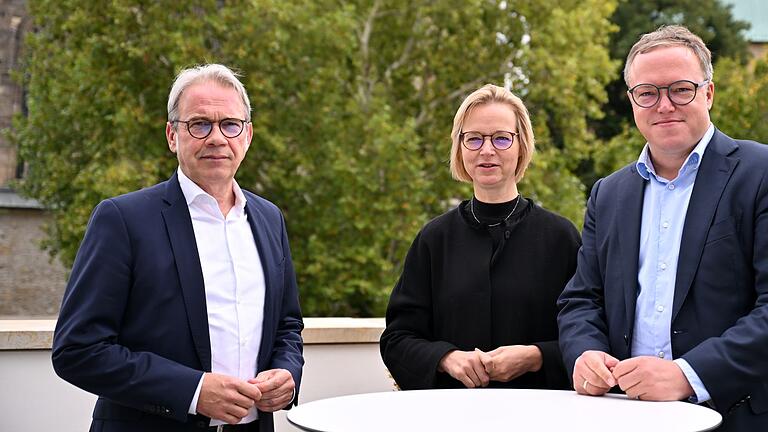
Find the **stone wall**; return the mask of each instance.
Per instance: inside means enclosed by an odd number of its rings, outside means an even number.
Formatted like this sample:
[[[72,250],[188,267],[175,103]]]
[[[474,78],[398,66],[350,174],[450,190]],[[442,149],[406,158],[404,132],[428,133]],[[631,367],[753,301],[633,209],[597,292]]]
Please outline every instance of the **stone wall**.
[[[39,246],[45,235],[43,227],[50,217],[44,210],[23,208],[0,208],[0,317],[21,317],[48,316],[57,315],[66,282],[66,270],[57,259],[53,259]]]
[[[17,67],[22,47],[22,36],[28,25],[25,4],[25,0],[0,0],[0,131],[10,126],[14,114],[20,112],[22,108],[22,90],[11,78],[11,71]],[[15,150],[4,136],[0,133],[0,186],[6,186],[9,181],[17,177],[17,155]]]

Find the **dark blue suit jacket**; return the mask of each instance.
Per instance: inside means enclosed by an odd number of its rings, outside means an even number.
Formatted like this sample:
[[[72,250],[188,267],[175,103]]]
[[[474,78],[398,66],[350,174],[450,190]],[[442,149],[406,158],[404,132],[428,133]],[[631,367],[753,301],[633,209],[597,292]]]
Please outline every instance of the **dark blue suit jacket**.
[[[673,357],[685,359],[696,372],[711,395],[716,408],[725,416],[724,427],[733,430],[768,430],[768,146],[750,141],[735,141],[717,130],[702,158],[685,219],[679,256],[670,332]],[[596,183],[589,198],[583,230],[583,245],[579,252],[577,271],[558,300],[560,343],[566,366],[572,372],[577,357],[587,350],[602,350],[620,359],[630,358],[638,284],[640,230],[645,182],[638,174],[633,163]]]
[[[115,431],[195,431],[207,427],[209,418],[186,414],[203,371],[211,371],[211,355],[204,285],[191,218],[175,173],[169,180],[152,187],[103,201],[94,209],[71,273],[54,335],[53,364],[58,375],[75,385],[99,396],[93,415],[92,430]],[[283,218],[277,206],[245,190],[247,215],[259,253],[266,283],[263,328],[257,371],[276,368],[288,369],[296,383],[297,399],[303,363],[301,332],[303,328],[293,267]],[[261,431],[273,431],[271,413],[259,413]]]

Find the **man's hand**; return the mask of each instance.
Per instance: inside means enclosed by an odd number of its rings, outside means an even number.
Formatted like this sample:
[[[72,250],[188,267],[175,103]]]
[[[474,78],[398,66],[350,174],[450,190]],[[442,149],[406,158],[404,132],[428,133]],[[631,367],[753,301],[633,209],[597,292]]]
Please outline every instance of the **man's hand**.
[[[480,356],[483,365],[491,380],[503,382],[507,382],[524,374],[531,371],[536,371],[540,369],[543,361],[541,351],[535,346],[514,345],[510,346],[502,346]]]
[[[596,396],[602,395],[608,392],[612,387],[616,385],[616,381],[612,373],[613,368],[619,363],[619,360],[602,351],[586,351],[576,359],[572,378],[575,391],[580,394],[586,394]]]
[[[231,424],[236,424],[247,415],[248,411],[258,400],[262,398],[262,394],[258,387],[236,378],[226,375],[214,373],[205,373],[197,404],[197,412],[211,418],[221,420]]]
[[[445,355],[439,362],[438,370],[447,373],[454,378],[462,382],[467,388],[484,387],[488,385],[490,378],[480,358],[483,355],[488,355],[480,351],[471,352],[455,350]]]
[[[674,361],[661,359],[653,356],[640,356],[621,361],[614,369],[613,373],[621,389],[631,398],[654,401],[674,401],[686,399],[695,393],[680,367]]]
[[[261,398],[254,403],[259,410],[266,412],[275,412],[287,406],[292,400],[294,393],[295,383],[290,372],[284,369],[273,369],[260,372],[255,378],[248,380],[248,383],[257,386],[261,394]]]

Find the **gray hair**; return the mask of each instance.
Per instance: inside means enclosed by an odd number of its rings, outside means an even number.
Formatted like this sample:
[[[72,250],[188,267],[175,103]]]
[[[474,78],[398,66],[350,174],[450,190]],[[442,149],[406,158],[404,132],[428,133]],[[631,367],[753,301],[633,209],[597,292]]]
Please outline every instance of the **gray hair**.
[[[711,53],[701,38],[693,33],[685,27],[680,25],[671,25],[667,26],[662,26],[654,32],[644,34],[639,41],[634,44],[629,53],[624,68],[624,78],[625,82],[629,87],[629,71],[633,62],[638,54],[642,54],[659,47],[680,46],[688,48],[698,57],[705,80],[706,79],[711,81],[713,77],[713,68],[711,58]]]
[[[238,78],[239,75],[229,68],[220,64],[206,64],[196,66],[182,70],[177,76],[169,93],[167,108],[168,112],[168,122],[179,120],[179,102],[184,91],[192,85],[202,82],[213,82],[223,86],[231,88],[237,91],[243,103],[245,119],[243,120],[251,121],[251,107],[248,95],[243,85]]]

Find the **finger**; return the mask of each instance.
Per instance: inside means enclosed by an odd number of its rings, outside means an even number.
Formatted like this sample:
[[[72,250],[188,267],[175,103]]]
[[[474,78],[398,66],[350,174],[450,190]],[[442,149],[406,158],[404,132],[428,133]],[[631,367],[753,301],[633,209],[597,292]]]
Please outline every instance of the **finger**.
[[[262,395],[260,388],[256,385],[245,382],[240,382],[236,385],[236,389],[241,395],[251,399],[253,401],[257,401],[261,399]]]
[[[284,384],[276,388],[266,391],[264,389],[260,388],[262,395],[261,399],[273,399],[281,396],[287,393],[292,393],[293,388],[292,383],[282,383]]]
[[[474,370],[480,382],[480,386],[485,387],[489,384],[490,380],[489,375],[483,366],[483,364],[478,362],[478,363],[474,364]]]
[[[232,404],[233,405],[227,405],[225,409],[227,415],[231,416],[231,417],[236,419],[235,423],[239,422],[240,420],[248,414],[248,410],[240,406]]]
[[[593,384],[599,387],[613,387],[616,383],[612,373],[605,365],[602,358],[598,358],[594,356],[591,356],[584,361],[586,366],[593,375],[585,374],[585,378],[589,380],[591,384]]]
[[[273,379],[276,373],[276,370],[267,370],[259,373],[256,377],[249,380],[247,381],[255,384],[258,383],[264,383],[269,381]]]
[[[617,365],[614,369],[613,374],[616,379],[620,381],[623,378],[633,373],[638,368],[638,364],[635,362],[631,362],[625,361],[627,362],[622,362]]]
[[[269,399],[262,399],[257,405],[258,408],[263,411],[275,411],[283,408],[290,402],[292,393],[283,394],[278,397]]]
[[[493,359],[489,354],[482,351],[476,348],[475,351],[478,355],[484,369],[489,375],[493,371],[494,367]]]

